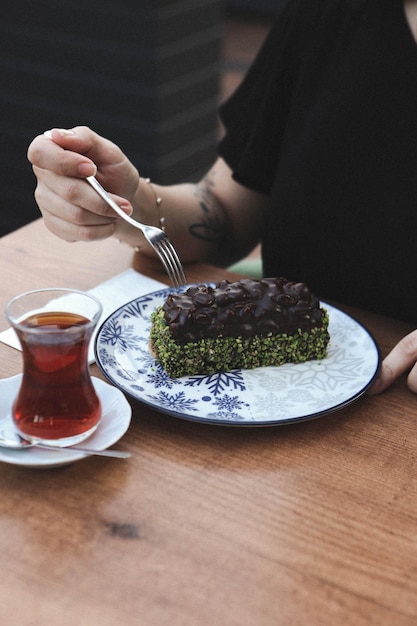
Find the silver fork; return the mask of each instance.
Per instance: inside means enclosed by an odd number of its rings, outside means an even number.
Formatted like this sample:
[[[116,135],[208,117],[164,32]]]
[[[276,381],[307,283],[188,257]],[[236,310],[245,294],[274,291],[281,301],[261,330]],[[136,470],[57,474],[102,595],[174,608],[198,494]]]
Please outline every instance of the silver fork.
[[[159,256],[172,283],[176,287],[186,284],[186,277],[179,257],[172,242],[167,235],[162,229],[144,224],[137,221],[126,214],[113,200],[94,176],[89,176],[86,180],[108,205],[121,217],[132,226],[141,230],[147,240],[155,250]]]

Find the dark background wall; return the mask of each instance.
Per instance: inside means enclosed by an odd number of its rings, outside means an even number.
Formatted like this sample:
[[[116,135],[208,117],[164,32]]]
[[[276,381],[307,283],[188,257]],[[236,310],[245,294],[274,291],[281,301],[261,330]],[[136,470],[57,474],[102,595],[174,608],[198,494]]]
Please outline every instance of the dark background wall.
[[[289,0],[225,0],[225,4],[227,9],[242,11],[243,10],[249,15],[264,15],[266,16],[273,15]]]
[[[53,0],[17,0],[3,4],[0,25],[0,66],[1,78],[0,105],[0,236],[39,216],[33,197],[35,180],[26,156],[27,147],[34,136],[52,127],[70,127],[80,124],[89,125],[121,146],[143,174],[164,183],[199,177],[214,157],[218,121],[216,114],[218,87],[219,44],[221,35],[221,0],[72,0],[68,2]]]

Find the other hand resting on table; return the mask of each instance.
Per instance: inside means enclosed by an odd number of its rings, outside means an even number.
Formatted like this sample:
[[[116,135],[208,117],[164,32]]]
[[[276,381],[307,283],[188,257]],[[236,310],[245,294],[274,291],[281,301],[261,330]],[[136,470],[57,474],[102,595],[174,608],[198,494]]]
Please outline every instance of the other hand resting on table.
[[[369,392],[370,396],[381,392],[388,387],[405,372],[409,371],[407,379],[408,386],[413,392],[417,393],[417,329],[402,338],[399,342],[384,359],[378,377]]]

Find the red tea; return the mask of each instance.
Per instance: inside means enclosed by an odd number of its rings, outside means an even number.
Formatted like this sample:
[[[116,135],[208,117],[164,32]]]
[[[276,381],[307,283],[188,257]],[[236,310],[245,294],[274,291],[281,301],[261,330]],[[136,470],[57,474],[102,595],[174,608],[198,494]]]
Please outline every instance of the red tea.
[[[19,322],[19,327],[15,329],[21,342],[24,365],[22,384],[13,407],[13,417],[19,430],[30,437],[46,440],[55,440],[75,437],[91,430],[98,424],[101,416],[101,405],[91,380],[88,365],[88,346],[94,327],[90,320],[78,314],[62,312],[43,312],[34,314]]]

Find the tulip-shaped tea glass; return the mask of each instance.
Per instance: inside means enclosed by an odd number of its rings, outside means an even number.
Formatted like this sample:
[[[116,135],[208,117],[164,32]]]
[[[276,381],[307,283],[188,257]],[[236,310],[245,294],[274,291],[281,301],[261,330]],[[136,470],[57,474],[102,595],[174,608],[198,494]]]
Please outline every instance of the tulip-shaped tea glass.
[[[85,292],[63,289],[39,289],[16,296],[6,306],[6,317],[16,332],[21,343],[23,359],[23,374],[20,388],[12,408],[12,417],[19,433],[28,440],[39,443],[69,446],[84,440],[94,432],[101,418],[101,405],[90,376],[88,360],[88,348],[91,337],[102,312],[101,302]]]

